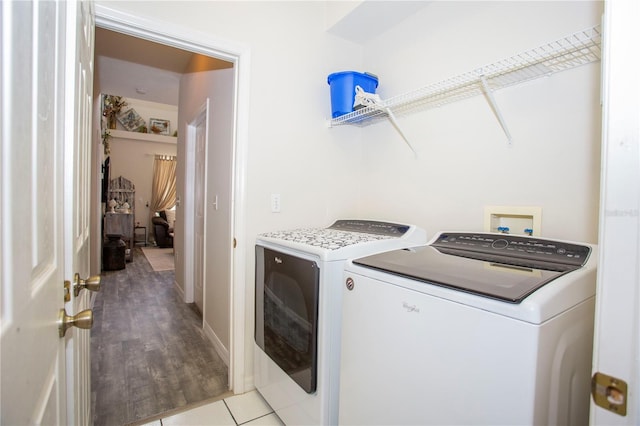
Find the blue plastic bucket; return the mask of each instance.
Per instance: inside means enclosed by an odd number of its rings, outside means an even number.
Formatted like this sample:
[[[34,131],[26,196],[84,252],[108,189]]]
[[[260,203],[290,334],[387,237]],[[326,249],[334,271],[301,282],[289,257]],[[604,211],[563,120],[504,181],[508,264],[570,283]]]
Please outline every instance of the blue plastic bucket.
[[[360,86],[366,93],[375,93],[378,83],[378,78],[372,74],[368,74],[351,71],[345,71],[341,72],[333,73],[328,76],[328,83],[330,86],[332,114],[332,119],[353,111],[353,106],[355,95],[355,87]]]

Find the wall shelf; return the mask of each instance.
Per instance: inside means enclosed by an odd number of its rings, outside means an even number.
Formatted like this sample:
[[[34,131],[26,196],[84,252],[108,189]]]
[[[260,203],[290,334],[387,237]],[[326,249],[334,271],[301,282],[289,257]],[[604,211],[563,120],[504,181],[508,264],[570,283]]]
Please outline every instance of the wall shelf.
[[[549,76],[556,73],[600,60],[601,56],[601,27],[597,25],[535,48],[471,71],[410,92],[384,100],[380,103],[331,119],[329,123],[330,127],[345,125],[367,126],[380,120],[389,118],[398,129],[394,117],[416,111],[429,109],[478,95],[485,95],[505,132],[509,141],[511,138],[509,132],[492,95],[493,91],[545,76]]]
[[[109,129],[108,131],[113,138],[117,138],[134,140],[150,142],[155,142],[175,144],[177,143],[177,137],[148,133],[132,132],[114,129]]]

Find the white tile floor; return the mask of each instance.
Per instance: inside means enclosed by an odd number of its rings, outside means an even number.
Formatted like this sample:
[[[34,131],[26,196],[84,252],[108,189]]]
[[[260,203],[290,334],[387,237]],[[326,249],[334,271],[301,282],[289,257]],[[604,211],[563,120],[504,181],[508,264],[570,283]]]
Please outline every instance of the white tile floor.
[[[242,425],[259,426],[280,426],[284,425],[256,390],[240,395],[236,395],[205,405],[149,423],[144,426],[204,426],[213,425],[236,426]]]

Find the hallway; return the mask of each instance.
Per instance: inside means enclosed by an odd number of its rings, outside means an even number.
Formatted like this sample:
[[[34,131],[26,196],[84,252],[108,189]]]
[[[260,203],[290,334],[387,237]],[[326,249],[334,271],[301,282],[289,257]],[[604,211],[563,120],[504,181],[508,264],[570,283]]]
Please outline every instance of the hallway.
[[[102,290],[97,294],[93,308],[94,325],[91,331],[91,394],[94,425],[121,425],[142,420],[162,413],[200,403],[205,400],[224,396],[228,389],[228,369],[202,331],[202,317],[190,305],[183,302],[174,286],[174,271],[154,272],[140,249],[135,247],[132,262],[126,264],[126,268],[119,271],[102,271]]]

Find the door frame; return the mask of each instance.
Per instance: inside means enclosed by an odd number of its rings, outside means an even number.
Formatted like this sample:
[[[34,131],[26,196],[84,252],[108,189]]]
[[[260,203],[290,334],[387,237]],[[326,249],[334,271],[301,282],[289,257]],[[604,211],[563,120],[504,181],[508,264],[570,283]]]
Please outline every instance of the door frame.
[[[235,394],[244,393],[250,382],[245,376],[245,351],[246,301],[245,293],[247,246],[243,243],[246,238],[246,172],[248,140],[250,63],[250,48],[242,43],[226,40],[167,22],[157,21],[121,12],[102,4],[95,4],[96,26],[143,39],[221,59],[234,63],[234,103],[232,185],[232,216],[231,231],[237,244],[235,248],[231,246],[233,264],[231,270],[230,356],[229,375],[229,386]]]
[[[590,425],[624,426],[637,425],[640,420],[640,369],[637,364],[640,353],[640,327],[638,323],[640,271],[637,260],[640,253],[640,180],[640,162],[638,156],[640,149],[640,108],[638,74],[640,67],[637,58],[627,53],[638,47],[639,31],[636,24],[640,13],[640,6],[636,0],[605,1],[603,26],[602,91],[601,97],[603,112],[601,181],[598,243],[599,249],[594,342],[592,373],[599,376],[591,400]],[[623,405],[612,403],[596,390],[603,384],[620,382],[625,381],[628,393],[625,397],[626,414],[622,414]]]

